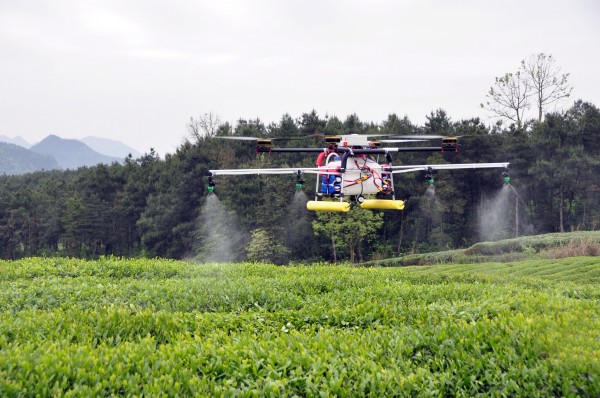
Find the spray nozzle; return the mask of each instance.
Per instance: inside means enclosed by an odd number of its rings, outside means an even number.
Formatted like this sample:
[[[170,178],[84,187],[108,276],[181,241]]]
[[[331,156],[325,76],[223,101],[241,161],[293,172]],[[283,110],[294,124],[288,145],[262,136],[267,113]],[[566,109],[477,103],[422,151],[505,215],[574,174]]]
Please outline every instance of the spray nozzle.
[[[213,178],[212,172],[208,177],[208,192],[212,193],[213,191],[214,193],[214,188],[216,184]]]
[[[301,189],[302,189],[303,184],[305,181],[302,177],[301,171],[299,170],[297,171],[296,184],[296,189],[300,190]]]
[[[505,170],[502,174],[503,179],[505,184],[510,184],[510,178],[509,174],[507,170]]]
[[[425,176],[425,180],[426,179],[428,184],[430,185],[434,185],[435,181],[433,177],[433,169],[430,167],[429,167]]]

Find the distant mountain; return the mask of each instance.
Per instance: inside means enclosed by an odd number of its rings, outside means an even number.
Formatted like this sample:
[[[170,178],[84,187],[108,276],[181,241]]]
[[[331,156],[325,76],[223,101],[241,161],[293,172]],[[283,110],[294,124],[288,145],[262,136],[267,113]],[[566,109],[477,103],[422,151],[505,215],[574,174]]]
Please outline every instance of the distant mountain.
[[[90,136],[79,139],[86,144],[91,148],[99,153],[110,156],[117,157],[122,159],[126,157],[130,154],[132,154],[133,158],[139,158],[141,155],[141,153],[134,149],[118,141],[114,140],[91,136]]]
[[[19,136],[12,138],[5,135],[0,135],[0,142],[4,142],[6,143],[13,144],[26,148],[30,148],[31,144],[21,137]]]
[[[59,164],[52,156],[36,153],[21,146],[9,143],[0,142],[0,175],[5,174],[7,175],[22,174],[36,171],[56,169],[60,168]]]
[[[72,139],[64,139],[54,135],[50,135],[39,143],[32,146],[30,150],[40,154],[53,156],[57,161],[61,168],[68,169],[75,169],[84,166],[92,166],[100,163],[109,164],[113,162],[123,162],[124,157],[115,157],[103,155],[92,149],[87,145],[80,141]]]

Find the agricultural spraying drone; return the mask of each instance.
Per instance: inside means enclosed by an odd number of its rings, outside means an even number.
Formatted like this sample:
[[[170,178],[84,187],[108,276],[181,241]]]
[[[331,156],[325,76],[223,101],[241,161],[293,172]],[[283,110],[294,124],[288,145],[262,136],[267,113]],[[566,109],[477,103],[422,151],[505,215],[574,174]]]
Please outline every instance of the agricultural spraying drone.
[[[426,171],[425,177],[429,184],[433,184],[433,170],[495,168],[504,168],[503,177],[508,182],[508,163],[430,164],[392,166],[392,152],[459,152],[458,137],[433,135],[393,136],[378,141],[370,140],[377,135],[365,135],[351,134],[335,136],[325,136],[326,148],[297,148],[273,147],[272,139],[249,137],[223,136],[218,138],[256,141],[256,154],[282,152],[293,153],[318,153],[315,167],[244,169],[209,170],[208,185],[209,192],[213,192],[216,184],[214,177],[221,175],[276,174],[296,174],[296,188],[301,189],[304,182],[303,173],[318,175],[314,200],[307,202],[307,209],[318,211],[349,211],[351,205],[358,205],[365,209],[401,210],[404,208],[404,201],[396,199],[393,178],[393,174]],[[441,146],[425,146],[383,147],[383,144],[391,143],[424,141],[430,139],[441,139]]]

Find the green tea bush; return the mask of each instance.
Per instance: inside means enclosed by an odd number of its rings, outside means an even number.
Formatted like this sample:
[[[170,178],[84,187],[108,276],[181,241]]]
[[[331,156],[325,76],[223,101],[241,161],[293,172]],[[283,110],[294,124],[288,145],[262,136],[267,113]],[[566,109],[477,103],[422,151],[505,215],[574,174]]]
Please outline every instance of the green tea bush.
[[[30,258],[14,262],[0,261],[0,396],[341,396],[599,396],[600,387],[600,268],[595,257],[508,263],[441,265],[434,267],[366,268],[327,265],[283,267],[263,264],[195,264],[158,260],[103,258],[97,261]]]

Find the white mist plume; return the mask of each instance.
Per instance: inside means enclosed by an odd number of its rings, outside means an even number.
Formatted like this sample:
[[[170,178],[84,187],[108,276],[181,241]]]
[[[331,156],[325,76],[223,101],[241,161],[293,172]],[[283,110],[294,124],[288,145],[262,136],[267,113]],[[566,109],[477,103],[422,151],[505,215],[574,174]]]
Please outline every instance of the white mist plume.
[[[508,238],[514,233],[514,205],[515,197],[511,190],[509,185],[505,184],[499,192],[493,197],[484,199],[478,209],[479,238],[483,241],[491,241]]]
[[[282,237],[283,243],[295,253],[297,254],[301,252],[306,243],[306,238],[312,236],[313,233],[311,221],[312,221],[310,212],[307,210],[306,205],[308,199],[305,193],[301,190],[296,190],[293,198],[287,209],[289,224],[283,231]]]
[[[244,236],[240,230],[239,223],[236,218],[220,201],[214,193],[209,193],[201,210],[197,222],[197,234],[196,232],[197,246],[195,259],[204,262],[232,262],[238,260],[237,255],[237,250]]]

